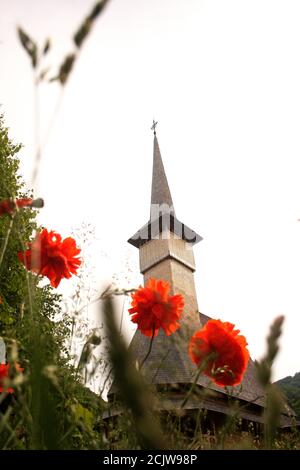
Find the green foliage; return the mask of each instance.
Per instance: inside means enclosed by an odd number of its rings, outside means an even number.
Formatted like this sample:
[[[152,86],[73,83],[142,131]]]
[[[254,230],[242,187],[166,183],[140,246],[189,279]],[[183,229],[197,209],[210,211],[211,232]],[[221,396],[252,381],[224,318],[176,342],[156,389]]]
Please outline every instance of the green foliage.
[[[26,270],[18,258],[18,252],[23,251],[36,230],[35,214],[32,209],[27,208],[15,211],[13,215],[3,213],[0,217],[0,252],[1,256],[0,275],[0,335],[4,338],[7,349],[7,359],[11,366],[11,385],[15,392],[11,395],[0,394],[0,449],[85,449],[102,447],[102,435],[96,428],[103,404],[99,398],[85,390],[77,373],[70,365],[69,353],[66,347],[66,339],[70,333],[70,320],[61,314],[60,296],[48,285],[40,288],[38,277]],[[0,118],[0,200],[30,196],[22,192],[23,184],[18,174],[19,162],[17,156],[20,146],[13,145]],[[20,363],[25,372],[19,373],[15,368],[16,363]],[[95,342],[96,338],[90,340]]]
[[[43,62],[43,57],[47,55],[51,47],[51,39],[47,38],[42,48],[39,48],[38,44],[31,38],[25,30],[18,26],[17,30],[19,39],[21,44],[31,61],[32,69],[39,69]],[[73,36],[73,41],[77,51],[80,49],[90,33],[94,25],[95,21],[105,8],[109,2],[109,0],[98,0],[93,6],[89,14],[84,19],[76,31]],[[67,54],[60,65],[58,74],[50,79],[49,82],[59,81],[62,86],[66,84],[78,55],[74,51]],[[48,67],[42,69],[36,76],[36,86],[39,82],[44,80],[49,70]]]
[[[28,240],[35,227],[34,216],[33,210],[29,209],[25,211],[16,211],[13,218],[5,214],[0,217],[0,296],[1,300],[0,305],[0,328],[5,331],[5,326],[12,325],[21,314],[27,290],[26,287],[26,274],[22,266],[17,257],[17,253],[22,250],[23,244],[23,240]],[[3,124],[3,118],[0,116],[0,169],[1,173],[0,184],[0,200],[5,200],[14,197],[30,197],[22,191],[23,185],[20,178],[17,173],[19,166],[17,154],[21,147],[20,145],[14,145],[10,140],[8,136],[8,131]]]
[[[276,383],[283,392],[287,398],[288,402],[299,418],[300,416],[300,371],[293,376],[288,376],[276,382]]]
[[[37,65],[37,46],[36,44],[23,29],[19,27],[18,29],[18,33],[20,41],[23,47],[29,56],[31,60],[32,66],[34,69]]]
[[[74,42],[78,49],[79,48],[80,48],[88,35],[92,27],[95,20],[105,7],[108,2],[108,0],[103,0],[95,3],[90,13],[84,20],[74,35]]]

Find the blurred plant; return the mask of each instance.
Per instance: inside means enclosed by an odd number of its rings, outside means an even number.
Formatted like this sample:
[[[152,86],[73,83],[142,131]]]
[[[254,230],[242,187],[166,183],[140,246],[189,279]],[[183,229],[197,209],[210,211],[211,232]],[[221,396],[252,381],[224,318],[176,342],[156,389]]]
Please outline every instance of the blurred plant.
[[[58,69],[58,73],[51,78],[48,78],[50,71],[50,67],[44,64],[44,60],[51,49],[52,45],[52,40],[48,37],[40,47],[35,40],[31,38],[27,32],[21,27],[17,27],[18,36],[21,44],[30,59],[33,72],[35,99],[35,158],[32,175],[32,184],[34,187],[37,181],[42,154],[42,148],[47,142],[62,101],[64,89],[80,53],[83,44],[91,32],[96,20],[103,11],[109,2],[109,0],[100,0],[95,3],[90,12],[83,20],[74,34],[72,39],[76,50],[67,53]],[[40,108],[38,90],[39,85],[46,80],[49,82],[58,82],[61,86],[61,92],[59,96],[51,119],[42,144],[40,137]]]
[[[257,375],[258,379],[264,388],[266,395],[266,399],[264,419],[264,423],[265,429],[264,433],[265,439],[265,448],[269,449],[273,447],[277,429],[280,423],[281,414],[283,410],[284,404],[281,393],[277,387],[272,384],[272,366],[277,354],[279,350],[279,346],[278,341],[282,332],[282,325],[284,321],[284,316],[280,316],[276,318],[271,326],[269,335],[267,338],[267,350],[265,356],[260,361],[255,363],[257,370]]]

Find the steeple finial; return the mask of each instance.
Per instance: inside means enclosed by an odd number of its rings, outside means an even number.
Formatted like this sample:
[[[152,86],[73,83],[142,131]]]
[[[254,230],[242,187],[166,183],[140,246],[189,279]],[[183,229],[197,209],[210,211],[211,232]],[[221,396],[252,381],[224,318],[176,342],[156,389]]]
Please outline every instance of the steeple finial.
[[[158,121],[155,121],[153,118],[153,123],[151,129],[152,131],[153,129],[154,135],[156,135],[156,127],[158,123]]]

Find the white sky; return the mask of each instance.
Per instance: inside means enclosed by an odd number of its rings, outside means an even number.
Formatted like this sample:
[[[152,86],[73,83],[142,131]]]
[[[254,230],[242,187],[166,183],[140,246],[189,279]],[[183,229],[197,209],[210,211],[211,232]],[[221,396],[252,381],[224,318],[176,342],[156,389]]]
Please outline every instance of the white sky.
[[[37,195],[45,198],[46,206],[41,212],[40,222],[66,236],[72,228],[88,221],[96,227],[93,261],[99,283],[117,269],[126,252],[131,254],[131,264],[138,274],[138,252],[125,241],[149,219],[153,137],[150,129],[153,117],[159,121],[158,138],[178,218],[203,236],[204,240],[195,247],[196,279],[199,307],[203,313],[234,323],[247,338],[252,356],[259,359],[265,349],[265,339],[271,322],[279,313],[286,316],[280,354],[276,363],[274,379],[299,372],[300,258],[300,194],[299,174],[300,138],[300,3],[296,0],[206,0],[112,0],[85,44],[67,87],[43,156]],[[22,170],[29,187],[32,168],[34,124],[33,86],[29,61],[18,42],[16,28],[17,23],[41,43],[50,35],[54,46],[46,62],[53,66],[53,76],[63,57],[73,49],[70,38],[94,2],[89,0],[0,0],[0,102],[13,139],[24,144],[22,154]],[[47,129],[60,87],[55,83],[40,88],[42,131]],[[105,262],[101,249],[109,255]]]

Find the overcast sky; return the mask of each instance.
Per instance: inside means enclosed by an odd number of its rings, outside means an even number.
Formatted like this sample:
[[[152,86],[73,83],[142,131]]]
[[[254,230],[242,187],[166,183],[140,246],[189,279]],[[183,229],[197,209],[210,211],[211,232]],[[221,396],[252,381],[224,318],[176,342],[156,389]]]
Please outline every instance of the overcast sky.
[[[122,260],[130,256],[131,279],[139,280],[138,250],[125,243],[149,218],[152,164],[153,136],[150,129],[153,117],[158,121],[158,139],[178,218],[200,234],[204,240],[194,248],[197,270],[195,276],[199,307],[202,313],[234,323],[247,338],[252,358],[259,358],[265,350],[265,340],[270,323],[280,313],[286,317],[274,379],[300,371],[299,336],[300,319],[300,196],[299,171],[300,139],[300,3],[296,0],[112,0],[85,43],[65,91],[42,160],[36,195],[44,198],[46,204],[40,215],[40,223],[67,236],[72,228],[90,222],[96,229],[96,238],[93,244],[93,263],[98,284],[119,270],[122,276]],[[46,62],[55,73],[64,56],[73,50],[71,37],[94,2],[89,0],[0,0],[0,102],[11,137],[24,145],[21,155],[23,174],[30,188],[34,147],[34,106],[32,77],[29,60],[18,42],[15,26],[20,25],[41,44],[48,35],[52,38],[53,47]],[[42,136],[46,131],[60,91],[59,84],[41,85],[40,94]]]

